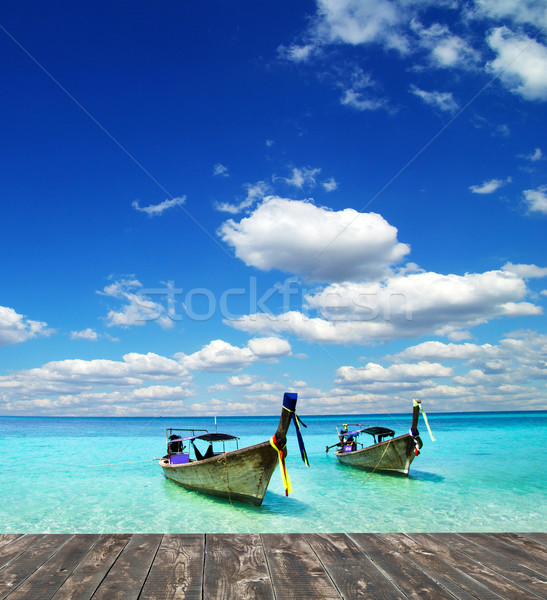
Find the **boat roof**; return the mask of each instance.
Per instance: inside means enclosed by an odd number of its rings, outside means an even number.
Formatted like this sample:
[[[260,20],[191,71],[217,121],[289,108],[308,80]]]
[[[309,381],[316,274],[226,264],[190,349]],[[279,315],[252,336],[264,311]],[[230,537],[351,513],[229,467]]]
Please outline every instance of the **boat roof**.
[[[372,426],[374,427],[369,427],[363,430],[366,433],[374,436],[375,435],[388,435],[392,436],[395,435],[395,431],[385,427],[377,426]]]
[[[366,433],[373,436],[378,435],[387,435],[392,436],[396,433],[391,429],[379,426],[373,426],[371,427],[367,427],[350,431],[344,432],[343,435],[348,436],[355,436],[361,433]]]
[[[229,434],[219,433],[206,433],[199,435],[195,435],[187,437],[182,437],[172,438],[169,440],[170,442],[183,441],[188,441],[201,440],[212,443],[212,442],[219,441],[237,440],[241,438]]]

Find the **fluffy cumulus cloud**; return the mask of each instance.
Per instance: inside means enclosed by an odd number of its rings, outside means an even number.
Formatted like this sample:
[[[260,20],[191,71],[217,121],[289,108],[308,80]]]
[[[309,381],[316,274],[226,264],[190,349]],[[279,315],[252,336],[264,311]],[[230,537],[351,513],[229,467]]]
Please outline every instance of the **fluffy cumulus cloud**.
[[[336,281],[360,279],[377,279],[383,276],[389,267],[400,262],[409,251],[409,246],[397,241],[397,230],[376,213],[360,213],[352,209],[336,211],[316,206],[310,202],[291,200],[272,196],[267,198],[251,215],[238,222],[230,220],[222,225],[219,233],[224,241],[234,247],[237,256],[248,265],[264,270],[277,269],[295,274],[309,281]]]
[[[547,214],[547,186],[539,186],[536,190],[531,189],[523,191],[524,200],[529,212],[534,213]]]
[[[544,2],[540,0],[475,0],[473,10],[476,17],[487,17],[493,19],[508,19],[518,24],[529,24],[537,26],[543,26],[547,24],[547,16]]]
[[[183,399],[196,395],[192,384],[202,371],[222,372],[239,370],[259,361],[272,362],[291,354],[290,343],[275,337],[252,338],[246,347],[237,347],[221,340],[215,340],[193,354],[177,353],[171,359],[151,352],[146,354],[132,353],[125,354],[121,360],[94,359],[90,360],[72,359],[49,362],[40,367],[16,372],[10,375],[0,376],[0,414],[43,414],[66,415],[77,414],[116,415],[149,414],[159,411],[175,412]],[[255,386],[247,391],[268,391],[269,387],[242,375],[241,381],[233,380],[230,385]]]
[[[340,367],[337,371],[338,383],[346,383],[368,385],[373,385],[379,382],[405,382],[434,377],[449,377],[452,373],[452,369],[441,364],[428,362],[420,362],[415,364],[395,364],[388,367],[387,368],[375,363],[368,363],[366,366],[358,368],[347,366]]]
[[[116,414],[125,407],[122,412],[132,414],[131,402],[140,395],[136,391],[151,384],[163,387],[166,396],[172,386],[167,384],[168,380],[186,381],[189,373],[178,361],[151,353],[144,354],[128,353],[119,361],[100,359],[87,360],[79,359],[71,359],[49,362],[40,367],[16,372],[10,375],[0,377],[0,411],[9,414],[72,414],[74,410],[81,414]],[[146,397],[151,401],[158,395],[158,388]],[[147,409],[157,408],[152,404],[148,404]]]
[[[357,0],[317,0],[318,11],[317,18],[314,24],[314,38],[318,44],[344,43],[354,45],[373,43],[378,43],[388,48],[394,48],[402,52],[407,51],[407,42],[405,38],[399,31],[399,26],[408,19],[407,3],[384,0],[371,0],[364,2]]]
[[[466,335],[464,331],[498,317],[532,316],[542,314],[542,308],[525,300],[528,290],[523,277],[508,270],[498,270],[483,273],[460,275],[445,275],[429,272],[402,273],[380,282],[345,282],[332,284],[306,297],[307,305],[302,312],[292,310],[279,315],[251,314],[226,323],[253,334],[271,332],[277,335],[290,334],[311,342],[336,343],[365,343],[413,337],[429,334],[448,336],[453,339],[460,339]]]
[[[463,4],[447,0],[316,0],[316,13],[309,21],[310,25],[301,33],[297,42],[278,48],[281,58],[300,64],[311,63],[335,56],[335,46],[346,45],[355,48],[374,46],[375,50],[389,52],[391,57],[398,55],[403,60],[413,60],[412,71],[422,74],[425,70],[454,69],[477,72],[480,68],[488,75],[496,74],[506,87],[528,100],[547,100],[547,48],[540,38],[529,37],[524,31],[537,32],[547,24],[547,14],[543,0],[477,0]],[[343,88],[342,104],[360,110],[395,109],[388,98],[380,98],[353,85],[340,75],[340,68],[332,70],[331,77],[340,77],[335,86]],[[424,101],[440,110],[455,112],[456,102],[448,92],[421,91]]]
[[[526,264],[515,264],[508,262],[503,266],[503,270],[514,274],[525,279],[538,278],[542,278],[547,277],[547,267],[541,267],[536,265]]]
[[[72,331],[70,335],[72,340],[77,340],[81,339],[82,340],[97,341],[99,337],[98,333],[90,328],[79,331]]]
[[[533,331],[519,331],[511,333],[497,344],[478,345],[469,343],[460,344],[431,341],[412,346],[394,356],[387,356],[380,360],[386,365],[370,362],[361,367],[343,366],[336,371],[338,387],[328,393],[317,395],[309,402],[317,407],[325,406],[334,411],[347,407],[345,412],[383,412],[387,410],[409,410],[412,396],[421,398],[426,409],[433,411],[472,410],[479,404],[483,410],[517,410],[521,404],[530,409],[544,409],[544,391],[546,378],[545,355],[547,348],[547,336]]]
[[[488,43],[493,51],[497,54],[496,58],[487,65],[490,72],[495,73],[510,90],[528,100],[547,100],[547,47],[536,40],[531,38],[524,34],[514,33],[506,27],[498,27],[488,36]]]
[[[174,356],[188,369],[195,371],[211,371],[218,372],[239,370],[261,360],[274,360],[291,354],[291,346],[287,341],[274,337],[250,339],[246,347],[235,346],[223,340],[214,340],[200,350],[190,355],[179,353]]]
[[[419,39],[419,45],[426,49],[430,52],[430,60],[433,66],[440,67],[454,67],[459,66],[468,67],[477,63],[479,59],[479,55],[465,40],[458,36],[453,34],[446,25],[435,23],[429,27],[425,27],[415,18],[411,23],[411,29],[416,34]]]
[[[289,355],[291,352],[291,347],[288,341],[286,340],[275,337],[265,337],[263,338],[256,338],[249,340],[248,347],[255,356],[261,359],[276,358]]]
[[[47,328],[47,323],[27,319],[24,315],[18,314],[13,308],[0,306],[0,346],[23,342],[38,336],[48,335],[52,333],[52,330]]]

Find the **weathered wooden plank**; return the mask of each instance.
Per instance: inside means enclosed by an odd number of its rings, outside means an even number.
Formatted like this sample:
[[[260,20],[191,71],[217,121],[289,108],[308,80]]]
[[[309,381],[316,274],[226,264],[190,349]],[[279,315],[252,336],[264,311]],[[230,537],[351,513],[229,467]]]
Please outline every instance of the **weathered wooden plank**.
[[[504,537],[504,534],[464,533],[462,536],[491,551],[502,555],[516,563],[529,569],[543,573],[547,572],[547,549],[538,544],[536,552],[532,552],[533,544],[530,542],[526,550],[524,544],[518,543],[516,539],[511,537]]]
[[[516,535],[518,535],[524,538],[530,539],[547,547],[547,532],[520,532]]]
[[[130,538],[129,534],[102,535],[97,543],[93,546],[55,594],[51,600],[89,600],[100,584]]]
[[[545,568],[547,565],[547,545],[531,538],[526,537],[522,534],[505,532],[503,533],[498,533],[492,534],[497,538],[514,547],[518,547],[540,559]],[[545,539],[547,543],[547,537]]]
[[[381,534],[358,534],[350,534],[350,536],[360,547],[365,554],[376,563],[376,564],[408,598],[415,600],[454,600],[454,596],[434,580],[419,569],[408,558],[405,554],[398,551],[389,544],[387,540],[383,539]]]
[[[66,534],[53,534],[51,535],[41,536],[41,539],[34,539],[34,543],[29,546],[25,551],[17,556],[7,565],[0,572],[0,600],[2,600],[14,590],[40,567],[65,543],[74,536]],[[13,543],[17,544],[18,540]],[[23,540],[27,536],[23,536]]]
[[[18,538],[21,537],[21,534],[0,534],[0,549],[9,544],[10,544]]]
[[[9,563],[35,543],[44,537],[42,534],[33,534],[31,535],[27,535],[21,536],[16,539],[11,541],[11,543],[0,548],[0,569],[4,568]]]
[[[116,535],[0,535],[0,600],[50,600],[220,600],[238,599],[331,600],[347,599],[374,600],[436,599],[481,600],[531,600],[547,597],[545,577],[547,534],[504,533],[486,534],[249,534],[227,535],[216,534]]]
[[[137,600],[162,539],[162,534],[133,534],[122,552],[93,596],[93,600]]]
[[[328,576],[318,558],[302,534],[262,534],[261,536],[270,572],[275,597],[284,600],[340,600],[341,596]]]
[[[537,577],[537,573],[525,572],[514,563],[479,546],[457,534],[409,534],[412,538],[433,551],[446,562],[452,562],[469,575],[504,598],[511,598],[511,600],[529,600],[536,597],[536,591],[541,584]]]
[[[26,600],[30,597],[34,600],[50,600],[51,598],[90,549],[98,540],[100,536],[96,534],[85,534],[72,537],[47,561],[31,575],[9,596],[9,600]]]
[[[361,600],[407,600],[405,596],[394,586],[393,582],[384,576],[373,563],[347,535],[340,533],[330,534],[305,534],[306,539],[319,558],[324,567],[345,600],[353,600],[357,598]]]
[[[274,600],[273,590],[261,540],[258,534],[233,535],[221,534],[207,534],[206,539],[206,546],[203,591],[203,597],[207,600],[253,600],[257,598]]]
[[[385,534],[381,537],[386,540],[398,551],[405,555],[432,579],[440,584],[460,600],[473,600],[477,598],[481,600],[504,600],[501,596],[487,588],[460,569],[457,564],[452,564],[444,561],[436,554],[407,535],[401,533]]]
[[[163,538],[145,583],[139,600],[202,600],[202,591],[205,534],[165,534]]]

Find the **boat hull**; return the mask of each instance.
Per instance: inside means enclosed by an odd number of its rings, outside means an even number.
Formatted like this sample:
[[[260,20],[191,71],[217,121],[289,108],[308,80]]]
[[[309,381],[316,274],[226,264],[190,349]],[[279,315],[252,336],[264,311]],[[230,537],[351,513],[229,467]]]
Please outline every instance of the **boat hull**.
[[[346,453],[341,450],[337,450],[335,454],[340,463],[352,466],[352,467],[368,471],[396,473],[407,476],[412,462],[415,457],[414,451],[415,447],[415,442],[409,433],[401,436],[351,452]]]
[[[258,506],[262,504],[269,482],[278,462],[278,454],[268,441],[256,445],[218,455],[210,458],[181,465],[171,465],[167,456],[160,460],[159,464],[163,470],[165,477],[187,489],[194,490],[207,494],[246,502]]]

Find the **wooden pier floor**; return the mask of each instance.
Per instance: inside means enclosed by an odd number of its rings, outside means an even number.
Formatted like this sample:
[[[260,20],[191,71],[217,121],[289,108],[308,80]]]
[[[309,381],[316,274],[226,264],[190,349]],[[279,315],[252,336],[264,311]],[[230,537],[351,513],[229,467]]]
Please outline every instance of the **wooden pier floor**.
[[[456,533],[416,534],[391,533],[311,534],[52,534],[0,535],[0,599],[65,600],[160,600],[164,599],[221,600],[292,600],[367,600],[435,600],[450,599],[481,600],[500,599],[507,600],[547,598],[547,533]]]

